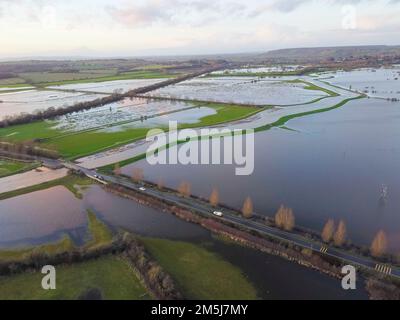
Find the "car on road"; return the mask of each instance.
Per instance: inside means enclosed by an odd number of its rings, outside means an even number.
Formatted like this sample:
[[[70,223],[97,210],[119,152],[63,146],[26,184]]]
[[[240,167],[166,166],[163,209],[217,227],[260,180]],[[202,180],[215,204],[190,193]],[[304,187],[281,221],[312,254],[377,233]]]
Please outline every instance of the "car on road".
[[[218,217],[222,217],[223,215],[223,213],[219,211],[214,211],[213,214],[214,215]]]
[[[139,190],[142,191],[146,191],[146,188],[144,187],[140,187]]]

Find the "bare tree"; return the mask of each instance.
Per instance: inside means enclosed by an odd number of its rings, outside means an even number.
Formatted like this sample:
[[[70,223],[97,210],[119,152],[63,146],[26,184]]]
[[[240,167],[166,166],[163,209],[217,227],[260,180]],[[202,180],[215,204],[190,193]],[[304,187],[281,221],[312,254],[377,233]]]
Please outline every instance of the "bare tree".
[[[347,231],[345,222],[342,220],[340,220],[339,224],[335,233],[333,237],[334,243],[337,246],[341,246],[345,243],[347,235]]]
[[[370,252],[371,250],[371,255],[375,257],[380,257],[386,253],[387,247],[387,237],[384,231],[382,230],[380,230],[375,237],[371,245]]]
[[[139,168],[134,168],[132,174],[132,180],[137,183],[143,181],[144,177],[143,169]]]
[[[283,227],[284,217],[284,211],[285,209],[283,205],[282,204],[276,213],[275,216],[275,223],[277,227],[281,228]]]
[[[293,209],[287,208],[284,206],[282,204],[275,215],[275,224],[280,228],[284,229],[288,231],[292,231],[295,225],[295,217],[292,210]]]
[[[219,201],[219,193],[217,189],[215,188],[214,188],[210,196],[209,201],[212,206],[215,207],[218,205]]]
[[[250,197],[247,197],[244,202],[242,210],[242,213],[245,218],[251,218],[253,214],[253,205],[252,201]]]
[[[322,231],[321,236],[322,240],[327,243],[329,243],[332,239],[334,235],[335,229],[335,224],[333,219],[329,219],[326,223]]]
[[[291,208],[287,208],[286,215],[285,223],[284,225],[284,229],[288,231],[292,231],[294,229],[295,225],[295,217]]]
[[[191,187],[190,183],[184,181],[179,185],[178,190],[178,191],[182,196],[186,197],[190,197],[191,193]]]

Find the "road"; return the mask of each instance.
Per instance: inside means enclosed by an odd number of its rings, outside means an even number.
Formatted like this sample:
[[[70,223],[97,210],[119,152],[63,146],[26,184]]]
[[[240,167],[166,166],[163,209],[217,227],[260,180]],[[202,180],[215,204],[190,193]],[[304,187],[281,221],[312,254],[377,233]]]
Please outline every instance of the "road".
[[[299,246],[325,255],[330,256],[352,265],[367,268],[383,274],[400,277],[400,269],[389,265],[378,263],[369,258],[355,255],[336,248],[332,248],[297,234],[290,233],[280,229],[266,225],[254,220],[242,217],[238,212],[224,208],[214,208],[208,202],[195,198],[184,198],[170,191],[162,191],[153,187],[146,186],[146,190],[139,190],[144,185],[135,183],[127,178],[98,174],[96,170],[92,169],[88,169],[69,162],[64,162],[63,165],[68,168],[81,171],[92,178],[99,175],[105,180],[103,182],[116,184],[169,203],[176,206],[193,211],[203,216],[221,220],[240,227],[257,232],[257,233],[292,243]],[[223,217],[217,217],[213,214],[214,210],[223,211]]]

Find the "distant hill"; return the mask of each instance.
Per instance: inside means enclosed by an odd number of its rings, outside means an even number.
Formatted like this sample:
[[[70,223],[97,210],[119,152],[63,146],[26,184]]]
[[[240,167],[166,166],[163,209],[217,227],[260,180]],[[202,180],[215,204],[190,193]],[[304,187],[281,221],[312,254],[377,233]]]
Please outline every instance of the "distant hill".
[[[305,48],[295,48],[274,50],[257,56],[257,60],[268,60],[272,59],[296,61],[309,61],[335,59],[350,58],[352,57],[357,58],[367,56],[379,56],[383,55],[388,56],[395,56],[400,55],[400,46],[390,46],[378,45],[376,46],[359,46],[337,47],[327,47]]]

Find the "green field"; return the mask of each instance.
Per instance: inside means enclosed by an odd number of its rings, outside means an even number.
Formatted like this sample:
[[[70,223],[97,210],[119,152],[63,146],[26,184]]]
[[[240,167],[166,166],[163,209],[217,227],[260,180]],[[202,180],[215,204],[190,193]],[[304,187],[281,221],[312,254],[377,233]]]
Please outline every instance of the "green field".
[[[34,168],[38,166],[38,163],[26,162],[17,161],[5,159],[0,158],[0,178],[3,177],[23,172]]]
[[[285,82],[290,83],[300,83],[305,85],[304,89],[308,90],[321,91],[327,93],[329,96],[334,97],[339,96],[339,94],[335,92],[325,88],[321,87],[309,82],[308,82],[304,80],[299,79],[295,80],[290,80]]]
[[[55,71],[49,72],[30,72],[20,73],[13,77],[12,78],[0,79],[0,88],[16,88],[30,86],[44,87],[51,86],[70,84],[92,83],[119,80],[144,79],[165,79],[177,77],[179,74],[168,73],[168,67],[163,68],[160,66],[148,66],[139,70],[123,72],[118,72],[118,68],[100,69],[84,69],[80,71],[70,72]]]
[[[189,243],[159,239],[147,238],[142,238],[146,248],[154,258],[158,261],[162,268],[174,278],[183,292],[184,296],[189,299],[225,300],[244,299],[257,299],[256,289],[246,278],[243,274],[240,269],[229,263],[217,255],[205,249],[200,246]]]
[[[55,125],[55,121],[40,121],[24,125],[13,126],[0,129],[0,136],[8,140],[15,142],[26,141],[36,139],[45,139],[42,143],[45,148],[53,149],[59,152],[64,158],[73,159],[85,156],[112,148],[118,147],[135,141],[144,138],[150,128],[135,128],[112,132],[106,132],[99,130],[95,130],[72,133],[64,133],[59,130],[51,129]],[[221,104],[203,104],[200,105],[216,109],[217,114],[212,115],[201,118],[199,122],[194,124],[180,124],[180,128],[191,128],[207,126],[243,119],[255,114],[263,110],[263,108]]]
[[[38,121],[32,123],[12,126],[4,128],[0,128],[0,138],[11,141],[16,142],[27,141],[35,139],[42,139],[54,137],[62,134],[62,132],[51,128],[56,124],[54,121]]]
[[[266,109],[264,108],[248,106],[229,105],[225,104],[209,103],[201,106],[207,107],[215,109],[217,113],[213,115],[211,115],[201,118],[199,122],[194,124],[182,124],[179,128],[188,128],[201,127],[212,126],[218,124],[240,120],[251,116]]]
[[[90,249],[96,248],[105,245],[109,244],[112,240],[113,236],[112,232],[109,229],[103,222],[99,220],[93,212],[88,211],[88,233],[91,238],[85,245],[85,248]]]
[[[305,112],[294,114],[289,115],[282,117],[273,123],[263,126],[256,128],[255,131],[258,132],[268,130],[274,127],[279,127],[283,126],[289,121],[293,119],[310,115],[326,112],[339,108],[343,106],[349,102],[353,100],[356,100],[364,98],[364,96],[357,96],[359,97],[350,98],[346,99],[335,105],[331,107],[320,109]]]
[[[0,79],[0,87],[16,87],[27,86],[27,84],[25,82],[25,80],[17,77],[12,78]]]
[[[89,289],[97,289],[101,291],[103,298],[108,300],[117,299],[133,300],[148,299],[149,296],[132,269],[126,261],[121,258],[114,256],[107,256],[98,259],[72,265],[58,266],[56,269],[56,290],[43,290],[41,286],[43,275],[39,272],[18,274],[18,275],[7,277],[0,277],[0,300],[28,300],[51,299],[77,299]]]
[[[45,77],[40,81],[35,82],[33,83],[42,87],[49,86],[53,86],[69,84],[74,84],[91,83],[111,81],[120,80],[143,79],[154,79],[173,78],[178,75],[174,75],[157,71],[149,70],[144,70],[142,71],[134,71],[115,74],[105,75],[93,74],[84,78],[71,79],[69,78],[66,79],[60,76],[59,79],[54,80],[50,80]]]

